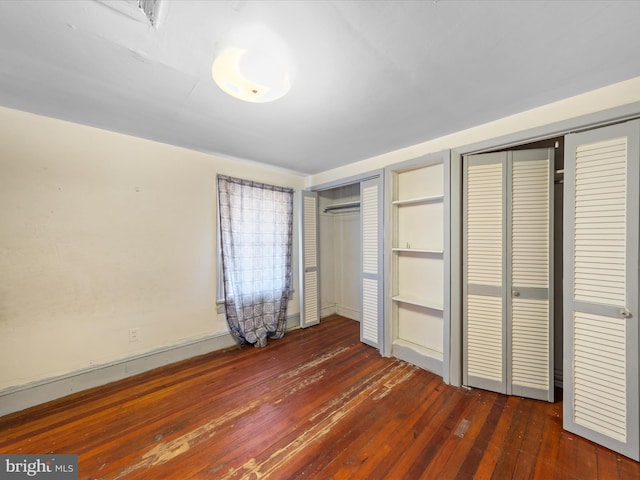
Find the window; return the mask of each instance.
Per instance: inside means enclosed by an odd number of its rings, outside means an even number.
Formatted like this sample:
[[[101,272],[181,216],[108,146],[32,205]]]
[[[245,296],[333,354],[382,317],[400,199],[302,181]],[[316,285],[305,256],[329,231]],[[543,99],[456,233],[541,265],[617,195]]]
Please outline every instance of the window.
[[[264,346],[269,338],[281,338],[286,327],[286,312],[292,284],[292,222],[293,190],[246,180],[218,175],[219,241],[225,310],[230,331],[240,342]]]

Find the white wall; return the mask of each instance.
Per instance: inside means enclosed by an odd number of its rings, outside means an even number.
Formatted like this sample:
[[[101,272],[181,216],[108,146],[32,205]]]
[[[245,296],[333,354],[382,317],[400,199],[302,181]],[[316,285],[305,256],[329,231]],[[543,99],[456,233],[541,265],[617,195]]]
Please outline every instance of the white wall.
[[[336,264],[333,252],[333,244],[335,241],[334,216],[330,213],[324,213],[322,207],[322,195],[319,199],[320,204],[318,232],[319,238],[318,250],[319,256],[320,294],[320,317],[323,318],[337,313],[337,301],[335,284],[336,278],[335,268]]]
[[[255,163],[234,161],[132,137],[0,107],[0,313],[0,390],[61,375],[228,331],[223,317],[216,314],[215,185],[217,172],[300,189],[304,182],[303,177]],[[294,225],[294,284],[297,290],[297,225]],[[129,343],[128,330],[137,327],[140,340]],[[299,313],[298,291],[287,313]]]
[[[336,214],[336,236],[334,245],[336,250],[334,259],[335,263],[335,283],[337,306],[337,313],[352,319],[359,321],[361,317],[360,304],[360,257],[361,253],[360,230],[360,215],[358,211],[346,213]]]

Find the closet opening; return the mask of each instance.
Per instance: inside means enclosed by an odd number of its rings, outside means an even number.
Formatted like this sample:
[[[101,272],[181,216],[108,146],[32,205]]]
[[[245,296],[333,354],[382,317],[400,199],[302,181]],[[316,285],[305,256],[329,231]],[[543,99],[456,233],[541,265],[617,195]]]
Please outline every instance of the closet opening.
[[[509,150],[519,150],[543,148],[554,148],[554,154],[553,213],[553,268],[554,290],[553,294],[554,300],[553,316],[554,320],[553,338],[554,352],[554,381],[556,389],[562,389],[563,377],[562,371],[563,367],[563,243],[564,169],[564,135],[552,138],[510,147]]]
[[[550,384],[561,393],[562,408],[563,428],[636,460],[640,457],[638,358],[638,245],[640,236],[638,224],[639,196],[640,121],[638,117],[638,104],[581,117],[452,150],[451,174],[452,202],[451,243],[451,351],[450,376],[452,385],[484,388],[469,384],[466,357],[465,320],[468,286],[465,258],[468,225],[465,221],[468,195],[466,189],[470,159],[477,155],[475,164],[482,163],[478,156],[506,153],[504,164],[513,171],[513,159],[532,147],[553,148],[555,164],[549,175],[549,188],[555,207],[548,210],[556,214],[552,224],[555,231],[549,243],[553,249],[552,286],[549,297],[554,300],[553,319],[549,336],[552,340],[553,375]],[[548,136],[548,141],[525,144],[525,138]],[[508,192],[506,180],[492,191]],[[478,295],[490,296],[491,288],[476,289]],[[506,308],[513,304],[514,291],[509,291]],[[496,213],[507,215],[509,211],[506,207]],[[505,313],[498,308],[494,310],[499,316]]]
[[[355,183],[318,192],[319,230],[319,281],[320,303],[320,319],[337,314],[359,322],[361,317],[360,294],[360,183]]]
[[[563,272],[563,197],[564,137],[560,136],[535,142],[463,156],[463,200],[462,232],[463,260],[462,327],[463,385],[509,394],[554,401],[554,392],[562,386],[563,346]]]
[[[302,286],[301,327],[310,326],[331,315],[337,314],[360,322],[360,341],[378,349],[382,346],[383,264],[383,187],[382,183],[383,171],[379,170],[355,177],[314,187],[311,191],[302,191],[301,226],[301,272]]]

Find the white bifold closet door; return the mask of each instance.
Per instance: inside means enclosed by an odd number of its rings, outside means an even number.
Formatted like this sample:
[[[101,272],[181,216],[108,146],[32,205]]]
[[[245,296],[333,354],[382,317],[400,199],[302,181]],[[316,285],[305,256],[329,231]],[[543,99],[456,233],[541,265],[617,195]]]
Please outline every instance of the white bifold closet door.
[[[383,296],[382,263],[382,244],[383,226],[382,217],[383,213],[382,197],[382,176],[361,182],[361,268],[361,341],[377,348],[381,347],[382,317],[383,310],[382,303]]]
[[[553,148],[509,151],[466,156],[464,170],[465,193],[464,206],[464,358],[463,383],[469,386],[510,394],[553,401],[553,351],[552,216]]]
[[[640,460],[639,430],[640,426],[639,412],[638,315],[638,295],[639,153],[640,121],[636,121],[569,135],[565,139],[564,268],[564,428],[634,459]]]
[[[300,324],[302,328],[317,324],[320,322],[319,308],[318,230],[318,197],[316,192],[301,191],[300,226],[300,298],[301,302],[300,309]]]

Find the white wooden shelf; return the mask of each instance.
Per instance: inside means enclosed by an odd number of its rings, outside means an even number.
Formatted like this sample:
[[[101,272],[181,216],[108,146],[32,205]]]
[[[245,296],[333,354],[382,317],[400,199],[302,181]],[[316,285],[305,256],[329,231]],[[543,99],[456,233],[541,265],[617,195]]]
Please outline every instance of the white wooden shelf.
[[[391,251],[398,252],[420,253],[438,255],[443,255],[445,251],[441,250],[426,249],[406,248],[394,247]]]
[[[440,194],[441,195],[436,195],[421,197],[412,198],[408,199],[396,200],[391,203],[394,205],[399,205],[397,206],[406,205],[419,204],[437,202],[444,200],[444,195]]]
[[[443,311],[443,305],[430,302],[415,298],[398,295],[399,296],[393,296],[392,300],[397,302],[409,304],[429,309],[439,311]]]

